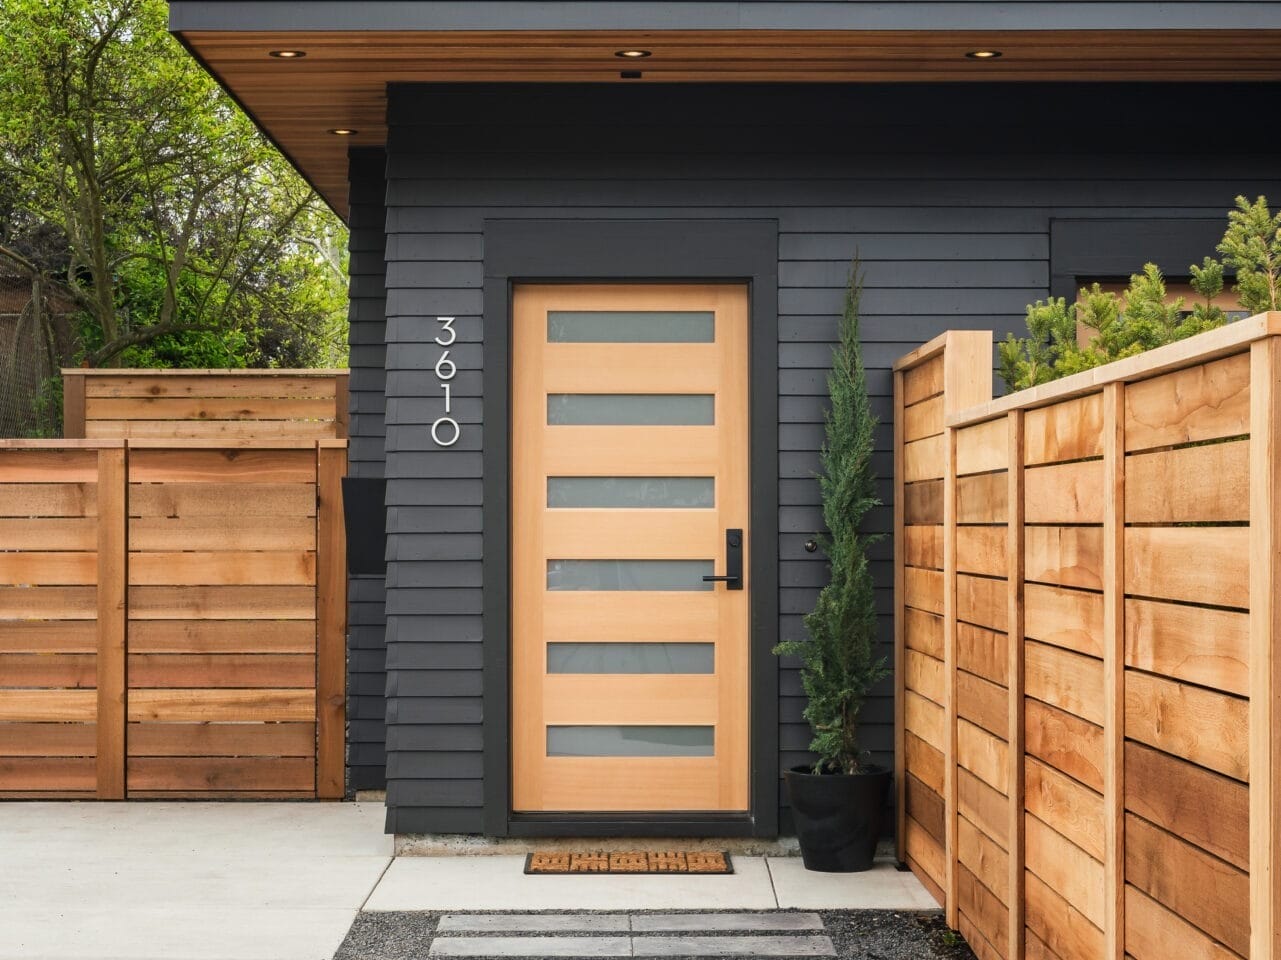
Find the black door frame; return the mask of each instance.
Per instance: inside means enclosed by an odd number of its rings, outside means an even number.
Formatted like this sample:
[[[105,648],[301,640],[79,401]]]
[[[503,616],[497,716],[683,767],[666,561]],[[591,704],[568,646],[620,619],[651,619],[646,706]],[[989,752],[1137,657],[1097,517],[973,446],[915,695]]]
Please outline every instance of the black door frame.
[[[483,393],[483,641],[484,831],[489,836],[777,836],[779,806],[778,705],[779,667],[772,650],[778,635],[778,385],[777,286],[778,222],[771,220],[524,220],[485,220],[484,232]],[[510,506],[511,300],[517,283],[676,282],[740,282],[748,285],[750,318],[750,428],[751,512],[750,707],[751,810],[745,817],[716,814],[623,814],[619,815],[515,814],[511,810]]]

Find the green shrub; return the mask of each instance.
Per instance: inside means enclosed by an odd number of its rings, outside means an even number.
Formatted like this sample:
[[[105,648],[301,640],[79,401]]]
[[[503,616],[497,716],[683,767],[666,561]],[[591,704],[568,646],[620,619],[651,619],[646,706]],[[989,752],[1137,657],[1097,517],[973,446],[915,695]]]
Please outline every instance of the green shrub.
[[[1121,297],[1096,285],[1080,290],[1077,301],[1069,304],[1062,297],[1037,302],[1027,307],[1028,338],[1017,338],[1011,333],[999,346],[1000,373],[1010,390],[1025,389],[1177,341],[1225,324],[1229,318],[1213,301],[1224,287],[1225,267],[1236,272],[1235,290],[1244,309],[1250,314],[1281,309],[1281,211],[1273,217],[1263,196],[1252,203],[1238,196],[1235,209],[1229,212],[1227,230],[1217,249],[1223,256],[1222,263],[1206,256],[1201,265],[1189,265],[1190,285],[1200,299],[1185,312],[1183,297],[1166,304],[1167,289],[1160,268],[1148,262],[1141,272],[1131,276],[1129,287]],[[1085,346],[1077,343],[1078,322],[1093,332]]]

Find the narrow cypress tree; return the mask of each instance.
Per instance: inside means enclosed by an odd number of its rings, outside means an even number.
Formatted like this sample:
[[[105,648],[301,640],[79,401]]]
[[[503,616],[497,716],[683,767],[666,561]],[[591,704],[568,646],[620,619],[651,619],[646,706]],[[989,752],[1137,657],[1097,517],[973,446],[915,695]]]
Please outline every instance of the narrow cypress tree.
[[[776,654],[797,656],[801,661],[803,686],[809,702],[803,714],[815,734],[809,749],[817,755],[814,772],[858,773],[863,767],[863,754],[858,741],[858,719],[870,688],[888,674],[884,658],[874,657],[877,625],[873,582],[867,550],[880,536],[865,534],[859,529],[870,510],[879,505],[871,462],[877,421],[870,407],[860,336],[860,306],[864,278],[857,258],[852,265],[828,386],[831,406],[825,418],[826,437],[821,456],[820,486],[826,532],[818,538],[832,569],[829,583],[820,593],[814,609],[803,620],[811,639],[783,641],[775,649]]]

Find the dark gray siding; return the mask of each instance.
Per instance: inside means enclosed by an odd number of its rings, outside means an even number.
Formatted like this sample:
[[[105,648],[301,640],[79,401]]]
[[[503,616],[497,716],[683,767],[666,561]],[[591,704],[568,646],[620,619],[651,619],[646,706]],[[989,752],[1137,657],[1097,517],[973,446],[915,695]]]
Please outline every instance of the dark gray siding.
[[[350,428],[349,471],[352,476],[382,478],[384,465],[385,353],[384,341],[385,265],[384,152],[380,149],[352,151],[350,163],[350,361]],[[349,788],[354,790],[381,789],[385,786],[385,707],[386,703],[384,577],[360,575],[349,580],[348,675],[349,744],[348,748]]]
[[[507,750],[506,743],[482,744],[480,577],[482,524],[478,349],[480,329],[484,221],[488,218],[769,218],[779,223],[780,635],[794,638],[826,575],[823,560],[802,547],[821,523],[816,481],[827,369],[849,261],[857,251],[866,265],[864,336],[871,388],[883,421],[890,417],[890,363],[945,328],[991,328],[999,338],[1022,327],[1024,305],[1048,294],[1051,270],[1050,227],[1053,218],[1222,217],[1236,194],[1281,193],[1272,142],[1242,140],[1232,153],[1211,142],[1202,156],[1188,151],[1188,137],[1162,134],[1237,103],[1266,102],[1278,92],[1268,88],[1039,86],[1003,87],[638,87],[392,87],[387,208],[387,470],[391,511],[388,586],[389,828],[397,832],[481,831],[481,749]],[[424,428],[441,409],[431,342],[441,314],[459,317],[457,396],[467,417],[463,442],[448,450],[435,450]],[[802,763],[809,737],[796,665],[780,664],[780,766]],[[863,735],[876,760],[889,763],[892,740],[890,682],[868,704]],[[891,543],[876,547],[885,655],[891,652]],[[880,429],[877,463],[888,505],[891,461],[889,422]],[[1160,117],[1151,141],[1138,136],[1134,117]],[[875,530],[890,531],[889,505],[871,517]]]

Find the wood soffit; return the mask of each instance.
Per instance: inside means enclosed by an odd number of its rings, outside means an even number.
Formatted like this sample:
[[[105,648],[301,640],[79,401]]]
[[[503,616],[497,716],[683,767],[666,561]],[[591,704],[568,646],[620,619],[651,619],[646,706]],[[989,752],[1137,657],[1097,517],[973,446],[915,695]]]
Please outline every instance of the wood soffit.
[[[347,148],[382,145],[386,139],[386,87],[388,83],[469,82],[689,83],[698,82],[1161,82],[1281,81],[1281,31],[1251,30],[926,32],[918,31],[738,31],[588,32],[320,32],[188,31],[179,37],[277,143],[341,216],[347,214]],[[650,57],[629,61],[613,55],[619,49],[649,49]],[[1001,58],[975,61],[964,55],[973,50],[1000,50]],[[303,59],[277,59],[267,53],[279,49],[305,50]],[[357,129],[355,136],[341,137],[327,132],[335,128]],[[623,78],[623,71],[641,71],[642,78]]]

